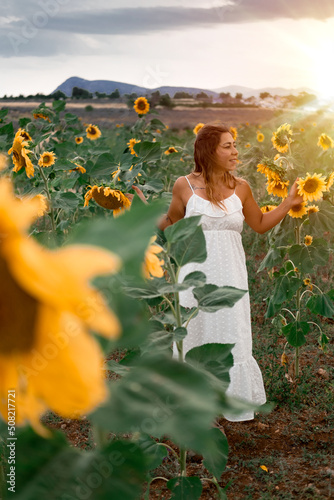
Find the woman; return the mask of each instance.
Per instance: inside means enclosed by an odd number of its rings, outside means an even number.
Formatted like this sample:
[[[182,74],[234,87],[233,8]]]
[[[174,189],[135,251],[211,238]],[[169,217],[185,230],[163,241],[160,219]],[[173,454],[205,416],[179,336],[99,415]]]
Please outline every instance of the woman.
[[[158,226],[163,230],[180,219],[201,214],[201,225],[205,235],[207,250],[207,259],[203,264],[191,263],[182,268],[180,279],[195,270],[203,271],[207,277],[207,282],[221,286],[231,286],[248,290],[247,273],[241,235],[244,220],[255,231],[262,234],[269,230],[282,220],[292,206],[301,203],[302,199],[297,193],[297,186],[295,182],[287,198],[275,209],[270,212],[263,214],[254,199],[250,187],[246,181],[233,175],[237,165],[238,151],[228,127],[224,125],[207,124],[199,131],[196,138],[194,149],[195,168],[191,174],[177,179],[174,185],[172,200],[168,211]],[[232,350],[234,364],[230,372],[231,381],[227,394],[261,405],[266,401],[261,371],[252,354],[252,339],[249,295],[248,293],[231,308],[224,308],[214,313],[201,312],[189,323],[187,336],[184,340],[184,353],[196,346],[212,342],[236,344]],[[181,293],[181,304],[186,307],[191,307],[197,304],[190,289]],[[255,412],[246,411],[237,417],[224,415],[228,420],[235,421],[252,420]]]

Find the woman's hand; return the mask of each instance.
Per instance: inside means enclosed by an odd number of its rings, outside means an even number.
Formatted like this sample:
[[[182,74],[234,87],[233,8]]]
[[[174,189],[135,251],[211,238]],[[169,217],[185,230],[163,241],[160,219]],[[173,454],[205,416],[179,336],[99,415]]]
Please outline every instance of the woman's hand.
[[[297,178],[291,188],[288,195],[287,200],[289,200],[291,207],[293,207],[302,203],[303,201],[303,197],[298,194],[298,186],[297,181],[300,179],[298,178]]]
[[[135,185],[132,185],[132,188],[143,202],[143,203],[148,204],[146,199],[144,195],[140,189]],[[129,193],[126,194],[126,195],[128,199],[132,202],[134,195]]]

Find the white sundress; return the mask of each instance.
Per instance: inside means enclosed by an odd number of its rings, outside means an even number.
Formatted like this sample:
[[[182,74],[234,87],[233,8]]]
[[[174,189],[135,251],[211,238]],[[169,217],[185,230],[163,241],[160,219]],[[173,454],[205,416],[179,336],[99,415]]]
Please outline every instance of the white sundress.
[[[203,271],[207,278],[207,283],[219,286],[230,286],[248,290],[248,283],[244,249],[242,243],[241,235],[244,219],[241,200],[235,192],[229,197],[224,200],[225,211],[195,193],[187,177],[186,178],[193,193],[187,204],[185,218],[201,214],[201,225],[206,239],[207,255],[206,261],[202,263],[189,263],[182,268],[180,274],[180,282],[189,273],[195,271]],[[261,371],[256,361],[252,355],[252,337],[249,292],[231,308],[223,308],[214,313],[199,312],[197,316],[191,320],[188,326],[188,333],[183,342],[184,348],[184,354],[193,347],[208,343],[234,343],[233,354],[234,364],[230,371],[231,382],[226,394],[260,405],[266,403],[266,398]],[[180,293],[181,304],[185,307],[192,307],[197,304],[191,289]],[[228,421],[242,421],[254,419],[254,411],[246,411],[242,414],[237,416],[231,415],[223,415]],[[174,346],[174,356],[176,353],[176,346]]]

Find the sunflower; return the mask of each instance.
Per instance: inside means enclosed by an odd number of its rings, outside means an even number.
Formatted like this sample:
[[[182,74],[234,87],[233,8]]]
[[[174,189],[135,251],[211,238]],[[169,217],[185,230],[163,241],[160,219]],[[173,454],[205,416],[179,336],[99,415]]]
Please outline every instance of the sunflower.
[[[301,179],[297,181],[298,187],[298,194],[303,197],[304,201],[316,201],[322,199],[323,195],[323,191],[326,191],[326,187],[325,178],[320,175],[315,173],[311,176],[308,172],[305,179]]]
[[[48,167],[52,166],[55,162],[56,158],[55,153],[51,152],[45,152],[40,155],[40,160],[39,158],[38,165],[41,167]]]
[[[292,207],[288,213],[292,218],[302,218],[307,212],[306,204],[305,202],[301,202],[301,203],[296,205]]]
[[[76,137],[75,140],[76,144],[81,144],[83,141],[84,140],[82,136],[78,136],[80,137]]]
[[[134,150],[133,147],[134,149],[135,144],[140,143],[141,141],[134,138],[131,138],[127,144],[129,148],[131,154],[137,156],[138,156]]]
[[[120,123],[122,124],[116,124],[116,128],[120,128],[124,127],[124,123]]]
[[[91,189],[85,193],[85,201],[84,206],[88,206],[89,201],[93,198],[97,204],[106,209],[113,210],[113,216],[117,215],[121,213],[125,210],[130,208],[131,204],[130,200],[119,190],[108,187],[93,185],[95,186],[89,186]]]
[[[94,140],[98,139],[101,135],[101,131],[99,129],[96,125],[89,124],[86,129],[87,138],[91,139],[89,140]]]
[[[250,148],[251,146],[252,145],[248,142],[249,143],[245,144],[245,148]]]
[[[309,216],[312,212],[313,213],[319,212],[319,208],[315,205],[311,205],[307,206],[307,212]]]
[[[230,129],[229,129],[234,141],[236,140],[238,136],[238,132],[236,127],[232,127],[231,125]]]
[[[26,141],[32,141],[32,139],[29,133],[23,129],[19,128],[15,136],[15,137],[19,136],[23,138]]]
[[[199,123],[194,127],[193,132],[196,136],[197,135],[199,131],[204,125],[204,123]]]
[[[160,259],[156,256],[163,251],[163,248],[158,245],[154,243],[156,239],[156,235],[150,239],[149,247],[148,247],[145,253],[145,257],[143,265],[143,270],[144,276],[148,279],[153,279],[154,276],[159,278],[164,275],[164,271],[162,266],[164,265],[164,260],[158,260]]]
[[[29,178],[34,177],[34,167],[28,155],[31,151],[26,148],[28,144],[22,137],[16,134],[12,147],[8,152],[8,154],[13,153],[13,160],[14,166],[13,171],[18,172],[21,168],[25,167],[26,174]]]
[[[321,147],[324,150],[326,150],[334,147],[334,143],[332,139],[327,134],[323,133],[319,136],[317,146]]]
[[[138,113],[136,114],[142,115],[148,113],[150,106],[146,98],[144,97],[140,97],[135,100],[133,108]]]
[[[273,179],[275,180],[268,180],[267,186],[267,190],[268,194],[272,194],[279,197],[284,198],[286,198],[288,191],[289,181],[284,182],[279,180]]]
[[[306,235],[304,238],[304,243],[306,246],[310,246],[311,245],[313,241],[313,237],[310,235]]]
[[[5,154],[1,153],[0,154],[0,172],[6,169],[7,167],[7,156]]]
[[[86,169],[79,164],[74,162],[73,162],[76,167],[72,169],[69,170],[69,172],[79,172],[83,174],[86,173]]]
[[[50,251],[42,247],[32,238],[28,238],[25,233],[38,214],[40,203],[36,198],[19,200],[14,197],[10,181],[3,178],[0,182],[0,273],[1,332],[0,339],[0,413],[6,421],[8,390],[14,390],[16,398],[16,423],[21,425],[29,421],[37,431],[46,433],[39,421],[40,415],[48,409],[68,418],[75,418],[92,410],[108,396],[102,366],[104,357],[97,343],[87,330],[91,329],[109,338],[116,338],[120,332],[119,320],[109,309],[102,295],[89,284],[89,280],[98,274],[116,272],[120,265],[119,259],[107,251],[90,246],[74,245]]]
[[[272,137],[271,140],[275,149],[281,153],[286,153],[289,149],[289,145],[292,141],[292,137],[291,139],[292,133],[291,127],[289,124],[285,123],[278,128],[276,132],[274,132]]]
[[[263,164],[262,165],[261,163],[257,165],[257,172],[261,173],[267,176],[268,174],[269,167],[267,165]]]
[[[264,140],[264,134],[262,132],[258,131],[257,132],[257,141],[259,142],[263,142]]]
[[[305,286],[309,286],[311,282],[312,281],[308,278],[305,278],[303,281],[303,282]]]
[[[40,118],[51,123],[51,122],[50,118],[46,115],[41,113],[35,113],[34,112],[33,117],[36,119]]]
[[[166,155],[168,155],[174,153],[178,153],[177,149],[171,146],[172,147],[170,147],[163,153]]]
[[[275,205],[266,205],[261,207],[261,211],[262,213],[266,213],[271,211],[275,209],[276,208],[278,207]]]
[[[36,212],[37,217],[42,217],[49,209],[49,204],[47,199],[44,195],[40,194],[36,194],[32,199],[37,201],[38,202],[40,207]]]
[[[329,176],[326,181],[326,191],[329,191],[334,182],[334,170]]]

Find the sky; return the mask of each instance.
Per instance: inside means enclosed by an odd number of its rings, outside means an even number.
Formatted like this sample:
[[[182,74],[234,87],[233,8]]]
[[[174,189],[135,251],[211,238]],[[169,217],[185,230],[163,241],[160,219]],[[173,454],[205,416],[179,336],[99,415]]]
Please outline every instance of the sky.
[[[324,98],[334,95],[334,0],[139,0],[22,0],[1,0],[0,23],[0,96],[7,95],[50,93],[67,78],[75,76],[91,80],[101,79],[118,81],[151,88],[167,85],[216,89],[231,85],[239,85],[256,89],[268,87],[282,87],[293,89],[304,87],[312,89]]]

